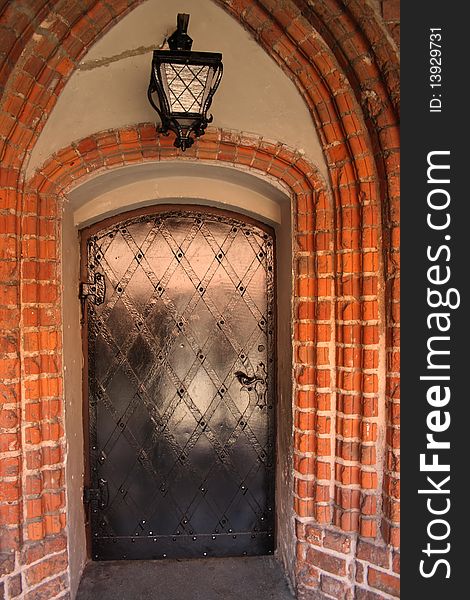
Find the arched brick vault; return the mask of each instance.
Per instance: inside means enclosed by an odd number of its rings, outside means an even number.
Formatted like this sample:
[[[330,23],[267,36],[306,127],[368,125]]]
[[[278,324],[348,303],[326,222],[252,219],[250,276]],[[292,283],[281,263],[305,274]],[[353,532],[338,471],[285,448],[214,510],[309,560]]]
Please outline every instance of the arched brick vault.
[[[297,203],[298,249],[296,447],[299,583],[316,585],[311,565],[330,572],[322,551],[327,548],[380,566],[383,571],[391,566],[385,543],[398,544],[398,342],[398,131],[398,66],[394,44],[366,0],[321,0],[311,5],[305,0],[216,0],[251,33],[295,83],[310,110],[320,136],[328,166],[334,209],[330,215],[319,205],[312,206],[308,169],[301,176],[306,188]],[[20,564],[27,564],[56,551],[54,573],[63,572],[64,524],[63,472],[50,466],[62,464],[63,439],[60,336],[53,326],[61,319],[56,303],[58,293],[56,199],[37,196],[37,189],[25,189],[24,174],[28,157],[64,86],[82,56],[95,41],[140,2],[127,1],[58,1],[24,0],[0,4],[1,54],[0,169],[2,242],[0,269],[3,330],[1,351],[3,371],[0,456],[3,493],[1,513],[6,526],[1,548],[23,548]],[[219,143],[217,160],[233,160],[233,148],[238,144],[237,162],[253,161],[253,168],[271,169],[274,176],[292,178],[288,185],[297,185],[303,159],[268,150],[269,144],[243,148],[243,141],[215,140],[207,136],[196,147],[200,158],[212,158]],[[83,141],[71,151],[87,158],[91,170],[106,148],[106,136]],[[365,563],[358,562],[355,581],[393,594],[395,583],[372,573],[360,575]],[[128,161],[141,160],[152,144],[141,150],[130,130],[117,140]],[[331,524],[375,541],[371,546],[350,537],[309,523]],[[48,162],[44,185],[51,185],[66,156]],[[386,399],[386,440],[378,439],[378,412]],[[335,344],[335,356],[315,352],[316,344],[324,340]],[[22,584],[32,586],[41,581],[40,569],[30,568]],[[386,326],[387,365],[378,345]],[[66,589],[66,575],[59,575],[51,586]],[[9,554],[3,569],[15,570]],[[349,579],[340,562],[335,573]],[[151,135],[146,127],[139,129],[140,135]],[[335,297],[335,314],[328,312]],[[330,409],[333,419],[321,418]]]

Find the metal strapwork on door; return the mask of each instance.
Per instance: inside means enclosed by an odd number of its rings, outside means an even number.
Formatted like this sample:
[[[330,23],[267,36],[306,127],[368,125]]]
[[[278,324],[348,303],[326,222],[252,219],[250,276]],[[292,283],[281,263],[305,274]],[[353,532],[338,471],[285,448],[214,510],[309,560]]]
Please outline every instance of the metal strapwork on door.
[[[275,329],[273,237],[269,229],[226,213],[187,209],[142,214],[110,225],[95,226],[85,234],[87,283],[81,290],[89,294],[86,304],[87,320],[90,484],[86,499],[90,504],[93,559],[139,559],[266,554],[274,550],[274,333]]]

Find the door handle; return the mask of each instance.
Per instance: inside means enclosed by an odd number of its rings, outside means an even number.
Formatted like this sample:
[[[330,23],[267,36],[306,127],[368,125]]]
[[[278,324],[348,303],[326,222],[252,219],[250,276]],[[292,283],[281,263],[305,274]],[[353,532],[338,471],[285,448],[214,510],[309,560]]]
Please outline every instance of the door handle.
[[[257,396],[257,406],[266,406],[266,393],[267,389],[266,382],[266,372],[264,363],[259,363],[256,371],[254,375],[250,376],[240,370],[234,373],[235,376],[241,385],[241,390],[245,389],[249,393],[254,391]]]

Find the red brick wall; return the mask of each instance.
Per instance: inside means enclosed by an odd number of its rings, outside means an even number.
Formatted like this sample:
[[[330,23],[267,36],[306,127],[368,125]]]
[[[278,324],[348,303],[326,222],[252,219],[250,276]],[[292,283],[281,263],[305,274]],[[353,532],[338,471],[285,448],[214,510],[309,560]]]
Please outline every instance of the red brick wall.
[[[322,189],[315,170],[297,154],[282,146],[244,139],[231,132],[210,131],[186,156],[250,165],[287,182],[295,199],[295,367],[296,381],[294,451],[297,552],[297,586],[299,598],[361,598],[369,600],[397,595],[398,544],[399,452],[398,423],[398,196],[399,190],[397,112],[399,97],[397,58],[374,13],[366,1],[321,0],[312,7],[303,0],[217,0],[245,26],[295,83],[310,109],[322,142],[329,171],[329,189]],[[90,45],[137,3],[117,0],[56,3],[37,0],[19,0],[0,4],[1,101],[0,108],[0,309],[1,313],[0,512],[2,525],[0,598],[65,598],[68,594],[64,484],[64,450],[60,295],[59,194],[64,187],[99,168],[176,155],[167,139],[156,142],[154,128],[145,124],[129,130],[94,135],[51,158],[41,173],[25,186],[24,163],[74,66]],[[383,20],[391,23],[393,0],[383,1]],[[47,16],[47,27],[37,28]]]

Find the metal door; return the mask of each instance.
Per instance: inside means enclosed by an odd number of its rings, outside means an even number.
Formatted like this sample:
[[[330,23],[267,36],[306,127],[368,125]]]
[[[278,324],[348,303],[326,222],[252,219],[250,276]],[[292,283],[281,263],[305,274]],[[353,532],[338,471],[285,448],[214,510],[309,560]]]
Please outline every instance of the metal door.
[[[82,233],[82,265],[86,367],[89,450],[85,499],[89,505],[92,559],[140,559],[265,554],[274,551],[274,283],[273,232],[265,226],[224,211],[167,207],[121,216],[91,227]]]

